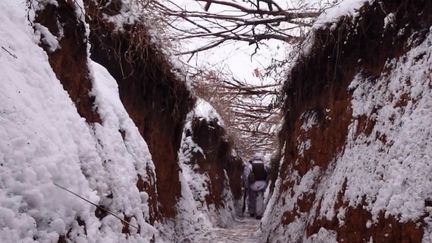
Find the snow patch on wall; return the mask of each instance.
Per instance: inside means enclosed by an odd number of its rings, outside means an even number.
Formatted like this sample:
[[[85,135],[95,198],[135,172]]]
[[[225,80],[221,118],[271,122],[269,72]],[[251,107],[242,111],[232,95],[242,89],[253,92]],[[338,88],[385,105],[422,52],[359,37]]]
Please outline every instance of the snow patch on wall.
[[[299,139],[298,141],[299,143],[297,147],[298,153],[302,158],[304,156],[304,152],[305,152],[311,148],[311,139],[307,139],[307,140],[299,142]]]
[[[133,0],[121,0],[119,4],[121,4],[121,9],[120,9],[118,14],[112,15],[105,15],[105,18],[110,22],[114,24],[117,30],[122,31],[125,25],[130,25],[144,21],[144,14],[148,11],[145,7],[145,4],[141,2]]]
[[[149,150],[146,143],[140,134],[138,129],[129,116],[120,100],[117,83],[105,68],[92,61],[91,66],[93,70],[94,79],[92,92],[95,97],[95,102],[102,120],[102,126],[98,124],[94,125],[94,134],[99,143],[97,147],[101,158],[103,159],[103,164],[109,175],[107,183],[111,186],[112,199],[105,198],[102,204],[132,217],[149,232],[156,230],[145,222],[149,216],[147,197],[138,191],[138,188],[135,186],[138,172],[144,180],[150,181],[154,178],[147,174],[147,168],[154,172],[154,167]]]
[[[362,134],[356,137],[358,123],[351,124],[345,151],[337,157],[336,166],[329,179],[329,185],[340,185],[330,190],[323,191],[323,202],[321,208],[321,213],[328,216],[333,209],[334,199],[345,179],[348,180],[344,199],[352,206],[356,206],[362,203],[362,197],[366,196],[366,206],[376,220],[379,212],[384,211],[388,214],[400,218],[401,222],[418,219],[424,215],[425,205],[424,199],[432,197],[432,182],[430,175],[432,168],[432,129],[429,122],[432,118],[431,68],[432,64],[430,45],[432,41],[432,36],[430,33],[424,42],[399,59],[389,60],[385,65],[392,70],[383,75],[377,80],[371,82],[358,73],[350,86],[353,91],[352,107],[354,119],[364,115],[375,121],[375,125],[370,136]]]
[[[321,28],[327,24],[335,23],[336,22],[343,17],[349,16],[354,18],[358,13],[358,9],[362,7],[366,2],[372,3],[376,0],[340,0],[333,6],[325,10],[316,20],[313,26],[314,29],[318,29]]]
[[[275,184],[275,191],[270,199],[263,217],[263,224],[267,227],[259,229],[261,230],[263,236],[270,236],[272,242],[303,242],[307,239],[302,235],[305,233],[306,213],[301,213],[296,203],[300,199],[302,199],[308,193],[315,183],[317,179],[317,177],[321,175],[321,169],[316,165],[301,178],[297,173],[292,173],[286,181],[292,181],[297,180],[300,184],[295,185],[283,194],[280,193],[280,188],[282,188],[282,182],[279,176],[278,177]],[[286,221],[285,217],[287,217],[286,213],[291,211],[293,211],[300,215],[287,225],[283,227],[278,226],[282,221]],[[268,229],[276,229],[276,232],[269,232]],[[285,201],[284,205],[279,204],[280,201]],[[262,239],[263,243],[267,239]]]
[[[318,233],[312,235],[304,242],[309,243],[338,243],[337,239],[337,235],[336,232],[329,230],[328,230],[324,228],[320,228],[320,229],[318,232]]]
[[[308,112],[304,112],[300,117],[300,118],[303,122],[301,128],[302,130],[306,132],[310,130],[313,127],[317,125],[318,125],[318,121],[316,112],[312,111],[306,111]]]
[[[179,173],[181,188],[181,197],[177,205],[177,211],[178,213],[175,220],[171,221],[170,224],[164,227],[169,233],[164,236],[173,241],[183,242],[181,241],[192,242],[192,235],[198,235],[202,234],[209,229],[212,225],[209,218],[208,210],[205,206],[205,196],[209,193],[206,189],[206,184],[208,183],[209,179],[207,175],[194,172],[194,168],[190,163],[194,153],[204,154],[203,150],[195,143],[189,133],[192,131],[192,120],[194,116],[194,111],[190,111],[186,118],[186,123],[183,130],[180,148],[178,152],[179,166],[181,170]]]
[[[224,125],[223,121],[218,113],[211,104],[210,104],[206,101],[200,98],[198,98],[194,110],[194,116],[199,118],[201,119],[199,120],[204,119],[208,121],[216,120],[218,125],[220,125],[222,128]]]
[[[206,203],[206,199],[209,195],[210,178],[207,172],[201,172],[202,170],[198,164],[192,162],[194,156],[202,156],[205,160],[205,154],[202,148],[192,140],[192,121],[195,119],[204,119],[208,121],[212,121],[217,120],[219,125],[223,124],[222,120],[213,107],[209,103],[199,98],[194,108],[186,117],[186,122],[183,129],[181,144],[178,154],[179,164],[181,170],[179,175],[181,182],[181,198],[177,206],[179,212],[177,218],[171,222],[171,232],[179,238],[171,239],[177,241],[188,240],[194,243],[194,236],[202,235],[212,227],[219,226],[229,226],[232,222],[234,211],[234,200],[228,183],[229,179],[226,170],[224,174],[225,188],[221,196],[226,209],[218,209],[215,205]]]
[[[432,225],[430,201],[432,197],[432,180],[430,175],[432,171],[432,128],[430,124],[432,117],[432,44],[432,35],[429,28],[429,33],[419,45],[415,46],[416,40],[409,44],[410,51],[400,57],[387,60],[380,76],[376,78],[368,76],[361,72],[354,77],[347,91],[351,93],[352,122],[348,128],[347,141],[342,150],[334,159],[326,170],[310,174],[311,170],[304,176],[300,178],[295,172],[285,177],[283,182],[278,178],[273,195],[269,202],[270,209],[265,212],[263,224],[269,225],[262,229],[264,237],[269,237],[271,242],[309,242],[332,242],[335,237],[334,232],[321,231],[307,239],[303,235],[307,222],[313,222],[319,219],[337,220],[340,225],[344,225],[346,206],[335,209],[335,203],[341,193],[342,203],[349,207],[360,207],[372,213],[372,219],[365,224],[370,229],[377,221],[382,212],[384,217],[390,216],[397,219],[402,223],[424,221],[426,224],[423,242],[429,242],[432,234]],[[307,214],[299,213],[297,203],[302,190],[306,191],[315,191],[314,204]],[[374,126],[366,134],[361,124],[361,119],[368,119]],[[293,171],[291,167],[290,161],[283,170]],[[285,187],[291,188],[282,193],[278,190]],[[284,215],[286,212],[291,213],[285,221]],[[296,183],[284,185],[284,181]],[[346,191],[342,190],[346,181]]]
[[[293,58],[297,60],[303,56],[309,55],[314,44],[314,40],[316,39],[316,35],[317,31],[321,29],[328,28],[333,29],[337,27],[337,23],[341,18],[346,17],[350,17],[354,20],[358,15],[358,10],[367,3],[372,4],[376,0],[340,0],[336,1],[335,5],[327,9],[317,17],[310,31],[305,40],[301,45],[298,55]]]
[[[52,52],[56,51],[56,50],[60,49],[60,46],[57,37],[52,34],[48,29],[48,28],[38,23],[34,24],[35,32],[36,35],[40,35],[41,41],[43,44],[47,46],[49,51]]]

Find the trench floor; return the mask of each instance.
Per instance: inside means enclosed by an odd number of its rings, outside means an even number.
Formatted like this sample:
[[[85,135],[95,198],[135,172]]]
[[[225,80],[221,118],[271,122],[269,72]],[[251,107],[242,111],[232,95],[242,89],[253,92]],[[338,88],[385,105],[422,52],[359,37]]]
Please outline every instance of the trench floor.
[[[260,221],[249,217],[245,217],[243,218],[237,218],[235,222],[232,227],[224,228],[214,228],[194,240],[194,242],[211,243],[258,243],[258,238],[256,232],[258,229]]]

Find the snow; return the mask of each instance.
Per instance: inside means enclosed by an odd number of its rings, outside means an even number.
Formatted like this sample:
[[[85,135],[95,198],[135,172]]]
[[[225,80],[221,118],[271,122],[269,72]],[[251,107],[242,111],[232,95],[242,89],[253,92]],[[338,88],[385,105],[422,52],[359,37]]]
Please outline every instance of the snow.
[[[201,99],[198,99],[194,109],[189,112],[186,119],[186,123],[183,129],[181,144],[178,154],[181,171],[179,175],[181,180],[182,196],[177,207],[180,213],[175,221],[182,225],[181,228],[186,230],[181,237],[190,237],[190,235],[201,235],[209,231],[212,227],[219,226],[225,227],[231,225],[234,218],[234,206],[233,197],[229,189],[228,181],[228,177],[226,173],[224,178],[226,190],[221,195],[225,208],[216,209],[215,205],[206,203],[206,198],[209,194],[210,179],[208,174],[197,172],[200,170],[199,165],[192,161],[194,156],[203,156],[205,159],[205,154],[202,148],[192,140],[192,121],[195,119],[217,120],[218,123],[222,123],[221,118],[210,104]]]
[[[48,47],[49,51],[52,52],[53,52],[60,48],[59,43],[57,39],[48,29],[48,28],[38,23],[34,24],[34,26],[36,30],[35,33],[37,36],[38,34],[41,35],[41,42]]]
[[[334,5],[324,10],[316,19],[305,39],[299,46],[296,53],[292,57],[295,63],[300,60],[305,56],[309,56],[315,43],[314,41],[318,30],[328,28],[333,29],[337,27],[337,22],[344,17],[350,17],[353,19],[359,14],[358,9],[367,3],[371,4],[376,0],[337,0]]]
[[[396,20],[395,17],[396,17],[394,13],[389,13],[384,19],[384,27],[382,28],[386,29],[390,26],[394,26],[393,25]]]
[[[156,233],[155,229],[145,222],[148,212],[146,197],[139,193],[135,185],[137,172],[146,177],[145,168],[153,169],[151,158],[146,144],[121,104],[114,81],[104,69],[96,64],[89,67],[94,75],[94,92],[96,104],[103,120],[102,124],[89,125],[78,114],[75,106],[51,69],[46,53],[38,45],[41,36],[32,29],[27,19],[27,9],[24,1],[0,1],[1,16],[0,14],[0,65],[2,72],[0,83],[0,164],[0,237],[3,242],[57,242],[60,235],[67,235],[73,242],[118,242],[126,240],[126,235],[121,233],[122,223],[112,216],[107,216],[101,221],[94,216],[95,207],[54,185],[56,183],[78,194],[96,204],[102,204],[120,216],[124,214],[133,217],[131,224],[141,225],[141,233],[131,233],[127,240],[131,242],[146,242]],[[46,41],[56,47],[54,39],[45,32]],[[87,235],[77,222],[78,218],[85,223]],[[119,132],[119,128],[124,130],[126,135],[125,142]],[[42,32],[47,30],[42,26],[36,26],[37,31]],[[34,14],[30,8],[30,21]],[[113,195],[112,199],[108,198],[109,193]]]
[[[186,117],[186,123],[183,129],[181,144],[178,154],[180,170],[179,174],[181,189],[181,197],[177,204],[177,215],[175,219],[166,223],[161,228],[166,238],[172,242],[203,242],[196,240],[196,237],[205,235],[214,227],[231,225],[234,217],[233,212],[234,208],[233,204],[233,200],[228,184],[224,185],[226,189],[221,196],[225,206],[233,205],[227,209],[216,209],[215,205],[206,203],[206,198],[209,194],[210,179],[207,173],[198,173],[199,166],[191,161],[194,155],[200,154],[205,158],[204,150],[192,140],[192,135],[186,135],[192,131],[192,120],[197,118],[202,119],[212,119],[219,117],[212,107],[206,102],[202,100],[195,107]],[[226,173],[224,180],[228,181]]]
[[[269,209],[265,214],[263,224],[268,224],[268,228],[262,228],[263,237],[270,236],[271,241],[330,242],[336,240],[335,233],[324,229],[308,238],[303,234],[307,224],[319,219],[332,220],[336,217],[338,225],[344,225],[346,207],[335,208],[336,202],[346,180],[346,191],[342,198],[344,204],[350,207],[360,206],[371,213],[371,219],[366,222],[366,227],[371,229],[383,212],[385,217],[395,217],[400,223],[426,221],[423,242],[430,242],[432,234],[432,219],[429,215],[430,207],[425,206],[425,200],[432,198],[432,181],[430,175],[432,171],[432,128],[430,124],[432,117],[432,91],[431,86],[432,78],[430,74],[432,70],[432,36],[430,28],[429,33],[421,43],[414,38],[409,43],[410,50],[398,58],[388,59],[380,76],[372,78],[361,72],[354,77],[347,91],[352,94],[351,106],[353,119],[348,129],[347,142],[325,171],[316,171],[316,166],[300,178],[295,171],[282,180],[278,178],[273,196],[269,200]],[[307,214],[299,213],[295,205],[304,191],[315,192],[314,204]],[[375,124],[370,134],[359,133],[359,120],[365,117]],[[286,226],[280,225],[286,211],[295,212],[298,216]],[[296,183],[283,193],[278,188],[284,188],[284,181]],[[310,126],[303,118],[301,129],[305,133]],[[287,163],[285,170],[292,171],[292,165]],[[391,15],[387,15],[389,27],[391,24]]]
[[[198,165],[191,163],[192,154],[206,154],[185,132],[191,130],[191,121],[196,118],[214,121],[223,126],[222,118],[209,103],[200,99],[187,117],[179,153],[181,197],[177,205],[178,214],[175,219],[152,226],[147,223],[149,215],[148,201],[149,195],[135,187],[138,173],[146,180],[155,183],[153,162],[146,143],[121,103],[116,82],[104,67],[88,59],[93,88],[91,93],[95,98],[95,106],[102,120],[102,124],[88,124],[77,112],[75,106],[51,69],[47,55],[38,45],[43,42],[51,51],[60,50],[58,39],[39,23],[32,26],[28,23],[25,1],[0,0],[0,65],[2,73],[0,80],[0,187],[0,239],[4,242],[56,242],[61,235],[67,235],[73,242],[149,242],[154,234],[158,243],[162,241],[195,240],[192,236],[201,235],[202,242],[208,241],[240,240],[253,242],[258,235],[254,234],[255,225],[246,220],[246,226],[235,225],[232,231],[215,228],[209,232],[213,226],[234,226],[234,202],[227,183],[223,195],[225,209],[216,209],[214,205],[206,205],[205,199],[208,194],[209,175],[205,173],[197,173]],[[321,208],[309,217],[337,217],[340,224],[344,224],[345,210],[334,211],[336,197],[346,179],[345,203],[353,207],[363,204],[362,199],[366,198],[365,208],[373,214],[366,226],[371,228],[381,211],[405,222],[419,219],[425,215],[425,198],[432,198],[432,181],[429,176],[432,171],[432,129],[429,122],[432,118],[432,93],[430,88],[432,60],[432,34],[425,41],[400,58],[387,61],[386,66],[389,71],[372,83],[361,72],[354,78],[349,88],[352,95],[353,122],[350,126],[345,149],[335,158],[334,165],[323,172],[317,165],[301,177],[296,173],[289,175],[288,181],[298,182],[284,196],[278,191],[284,182],[278,179],[262,223],[271,227],[260,228],[267,235],[266,229],[275,228],[274,239],[279,241],[336,242],[336,233],[323,228],[308,238],[303,233],[309,216],[298,211],[295,202],[307,195],[320,177],[323,183],[316,189],[316,198],[322,199]],[[65,187],[94,203],[105,206],[118,215],[131,217],[131,225],[141,226],[139,233],[131,227],[131,235],[121,234],[123,224],[111,214],[100,220],[94,215],[95,207],[58,187],[54,183]],[[317,25],[336,21],[340,16],[355,15],[355,10],[367,1],[345,0],[321,16]],[[368,117],[376,122],[370,136],[363,134],[356,136],[359,124],[356,119],[362,116]],[[298,216],[285,228],[274,226],[287,210],[298,212]],[[315,113],[304,113],[301,128],[305,132],[317,125]],[[310,148],[311,140],[300,142],[298,149],[300,154]],[[426,217],[428,223],[424,241],[431,238],[432,231],[432,219]],[[278,197],[284,197],[285,205],[278,205]],[[385,25],[391,25],[391,14],[386,17]],[[29,15],[31,21],[34,17],[35,5]],[[78,220],[85,222],[86,233]],[[75,12],[82,19],[82,10]],[[36,8],[43,9],[43,3]],[[225,182],[229,181],[225,172]]]
[[[301,213],[295,203],[308,193],[321,173],[321,169],[316,165],[301,178],[296,171],[285,180],[290,181],[299,180],[299,183],[287,191],[282,194],[280,190],[284,182],[281,180],[279,174],[275,184],[275,190],[270,199],[263,217],[262,224],[266,226],[260,229],[261,237],[265,237],[269,236],[272,242],[307,242],[307,238],[303,236],[306,222],[304,218],[306,214],[305,213]],[[294,221],[283,227],[278,227],[278,224],[283,220],[285,211],[293,211],[299,214],[301,216],[295,218]],[[285,202],[283,206],[279,204],[281,200]],[[265,241],[267,238],[261,238],[261,241]],[[314,243],[319,241],[310,241]]]
[[[202,234],[210,229],[212,225],[209,221],[208,215],[201,211],[196,202],[190,184],[195,182],[188,180],[188,172],[183,163],[179,161],[181,170],[179,174],[181,189],[181,197],[177,203],[177,214],[175,219],[162,226],[162,232],[165,236],[168,242],[191,242],[193,238],[192,235]]]
[[[379,212],[384,211],[389,215],[400,218],[401,222],[414,221],[424,215],[424,199],[432,197],[432,183],[430,179],[432,150],[431,129],[429,123],[432,117],[431,108],[432,95],[430,87],[431,78],[429,74],[432,62],[430,46],[432,35],[430,34],[422,44],[408,52],[404,57],[386,62],[387,67],[392,69],[389,73],[384,74],[375,82],[368,82],[361,74],[357,75],[350,87],[353,91],[352,107],[354,119],[364,115],[377,122],[370,136],[362,135],[355,137],[357,130],[358,123],[351,124],[348,136],[348,141],[344,153],[338,156],[335,169],[330,178],[328,184],[337,186],[323,193],[324,197],[321,213],[332,211],[335,195],[340,189],[343,182],[347,177],[347,189],[345,193],[345,200],[352,206],[360,205],[362,196],[366,196],[367,209],[373,214],[373,221],[377,219]],[[377,139],[385,135],[385,140]],[[399,103],[406,102],[406,106]]]
[[[300,118],[303,122],[301,128],[302,130],[306,132],[310,130],[310,129],[318,124],[317,116],[316,112],[312,111],[307,111],[309,112],[304,112],[300,117]]]
[[[105,19],[109,21],[114,24],[114,25],[118,31],[122,31],[125,25],[130,25],[138,22],[143,20],[143,13],[147,11],[146,10],[138,1],[132,0],[122,0],[121,3],[121,9],[120,9],[118,14],[112,15],[105,15]]]
[[[2,70],[0,98],[0,132],[2,139],[0,143],[0,206],[3,218],[0,227],[0,238],[10,240],[10,242],[19,241],[33,242],[34,237],[42,241],[51,241],[56,239],[59,234],[66,234],[62,229],[61,224],[72,224],[75,217],[79,217],[86,221],[89,226],[98,227],[97,221],[91,216],[93,212],[90,206],[78,201],[68,198],[51,183],[55,181],[68,187],[93,201],[98,201],[98,197],[94,191],[90,189],[85,176],[81,173],[79,151],[84,149],[73,140],[79,140],[77,134],[84,134],[89,130],[77,113],[72,103],[56,78],[49,65],[46,54],[37,46],[33,31],[27,23],[24,4],[12,1],[1,1],[0,6],[3,13],[0,18],[1,45],[18,57],[14,58],[2,51],[0,58]],[[53,227],[52,223],[54,219],[59,219],[65,222],[57,221]]]
[[[322,226],[318,232],[318,233],[312,235],[305,241],[308,243],[338,243],[337,239],[336,235],[337,236],[336,232],[329,230],[328,230],[324,228]]]
[[[298,144],[297,151],[298,149],[298,154],[303,157],[304,156],[304,152],[310,149],[311,147],[311,141],[312,140],[308,139],[304,141],[302,141]]]
[[[4,242],[55,242],[65,235],[73,242],[148,242],[154,237],[156,242],[186,240],[192,240],[191,235],[203,235],[214,226],[231,226],[234,218],[234,201],[228,185],[227,172],[224,176],[226,190],[221,194],[225,208],[216,209],[215,205],[205,205],[205,197],[208,193],[209,178],[207,174],[199,174],[190,163],[192,152],[204,155],[204,151],[184,132],[191,127],[191,122],[194,118],[216,121],[222,127],[224,122],[211,105],[200,99],[189,115],[183,133],[182,144],[179,153],[181,197],[177,205],[178,216],[172,221],[156,222],[154,227],[146,222],[149,218],[148,193],[139,191],[136,186],[137,174],[147,181],[156,183],[154,165],[147,145],[120,100],[117,83],[105,68],[87,58],[87,62],[92,86],[91,94],[95,99],[95,109],[101,118],[101,123],[88,124],[78,113],[74,104],[51,68],[47,54],[39,45],[44,43],[50,51],[62,50],[58,41],[64,36],[54,36],[44,25],[28,22],[34,20],[36,10],[42,10],[48,4],[58,5],[56,1],[33,2],[29,11],[24,1],[5,0],[0,2],[0,65],[2,73],[0,80],[0,173],[0,239]],[[91,203],[103,206],[122,218],[127,216],[130,220],[130,235],[122,234],[123,223],[111,214],[99,220],[95,215],[95,208]],[[75,1],[77,19],[84,20],[82,1]],[[89,203],[58,186],[63,187],[91,202]],[[131,226],[140,226],[139,232]],[[86,36],[89,30],[86,24]]]
[[[204,119],[208,121],[217,121],[218,125],[223,125],[223,121],[212,106],[204,100],[198,98],[194,107],[187,116],[183,130],[180,148],[178,154],[180,170],[179,174],[181,189],[181,197],[177,204],[177,215],[175,219],[161,226],[162,232],[169,241],[174,242],[207,242],[216,228],[221,227],[228,227],[232,226],[235,215],[235,211],[234,200],[228,182],[229,181],[226,170],[224,174],[225,189],[221,194],[223,208],[217,208],[212,204],[208,204],[206,199],[210,194],[210,178],[207,172],[201,172],[203,169],[194,161],[194,156],[202,156],[205,160],[205,152],[192,138],[192,121],[196,119]]]
[[[222,126],[223,127],[224,126],[223,121],[220,116],[214,108],[213,106],[212,106],[206,101],[200,98],[199,97],[194,108],[194,116],[198,118],[207,120],[208,121],[217,121],[218,125]]]
[[[106,202],[112,207],[123,212],[127,215],[133,215],[139,221],[140,225],[144,225],[150,231],[154,230],[151,226],[146,223],[142,215],[149,216],[147,201],[148,195],[144,195],[138,191],[137,187],[133,186],[136,182],[136,174],[139,173],[146,180],[150,179],[146,172],[146,167],[154,171],[154,168],[147,145],[141,136],[137,128],[129,116],[120,100],[118,90],[117,83],[104,67],[94,62],[90,62],[94,73],[93,90],[92,92],[95,97],[96,106],[103,122],[101,126],[95,124],[94,133],[99,142],[98,150],[101,157],[105,161],[105,166],[108,171],[110,180],[106,183],[110,183],[111,191],[113,195],[113,199]],[[125,138],[123,139],[120,130],[125,132]]]
[[[313,26],[313,29],[318,29],[326,25],[327,24],[335,23],[336,22],[341,18],[347,16],[355,17],[358,13],[358,9],[363,6],[366,2],[372,3],[375,0],[341,0],[332,7],[329,8],[324,11],[316,20]]]
[[[237,242],[246,243],[251,243],[260,242],[257,238],[257,231],[256,233],[258,227],[259,221],[254,219],[248,218],[240,218],[235,220],[235,224],[231,227],[227,228],[222,228],[216,227],[207,232],[202,235],[196,236],[193,242],[202,243],[239,243]]]

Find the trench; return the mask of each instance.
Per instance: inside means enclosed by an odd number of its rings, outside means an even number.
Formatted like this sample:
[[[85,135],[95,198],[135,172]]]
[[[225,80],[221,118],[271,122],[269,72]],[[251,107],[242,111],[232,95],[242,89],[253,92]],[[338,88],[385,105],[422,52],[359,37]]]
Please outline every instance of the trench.
[[[159,56],[158,47],[147,43],[144,50],[139,48],[131,49],[133,35],[127,32],[104,35],[112,30],[110,25],[94,18],[90,25],[95,26],[89,37],[92,47],[91,58],[106,67],[118,82],[119,96],[140,134],[148,144],[154,167],[149,167],[137,172],[136,186],[140,192],[148,192],[149,223],[161,222],[165,219],[174,219],[177,215],[177,203],[181,197],[182,190],[178,172],[180,168],[177,151],[181,148],[183,126],[197,99],[171,71],[171,67],[168,61]],[[333,34],[323,30],[317,33],[315,50],[318,54],[306,59],[295,66],[291,76],[292,84],[282,92],[288,93],[285,108],[290,111],[285,117],[281,140],[287,145],[282,153],[286,155],[280,165],[280,179],[284,181],[280,194],[288,193],[288,188],[295,186],[299,181],[291,180],[289,175],[299,172],[302,177],[316,166],[326,169],[336,154],[343,148],[351,120],[350,95],[346,90],[355,72],[352,67],[357,65],[358,60],[381,60],[370,67],[369,62],[361,63],[367,73],[379,75],[387,57],[398,56],[397,50],[391,53],[390,49],[402,50],[402,44],[397,48],[390,46],[385,49],[388,55],[381,54],[377,59],[375,53],[365,57],[361,48],[355,47],[357,43],[370,43],[370,39],[375,38],[378,46],[382,37],[380,31],[368,30],[370,34],[355,36],[346,33],[357,33],[353,27],[346,26],[342,21],[338,26],[343,36],[350,36],[344,49],[339,54],[339,38],[333,38]],[[225,171],[234,200],[241,201],[242,189],[240,178],[242,167],[242,161],[232,157],[233,143],[226,138],[226,130],[216,122],[202,120],[199,117],[191,121],[191,139],[204,150],[205,156],[195,151],[189,162],[200,169],[193,172],[199,175],[208,175],[209,181],[205,186],[208,194],[205,198],[206,205],[215,205],[215,208],[234,211],[226,206],[223,193],[226,188]],[[53,69],[76,105],[79,115],[85,118],[88,123],[100,123],[100,118],[93,109],[93,101],[89,98],[90,82],[85,72],[74,72],[64,67],[77,63],[82,65],[81,69],[86,69],[87,51],[82,36],[75,36],[73,25],[65,34],[67,41],[61,42],[62,50],[49,55]],[[383,228],[395,236],[401,227],[416,240],[424,233],[414,223],[405,225],[392,218],[379,218],[384,223],[365,229],[370,216],[369,212],[356,207],[346,214],[353,219],[349,227],[340,227],[336,218],[330,221],[318,220],[302,228],[308,237],[318,232],[322,228],[331,229],[338,233],[338,239],[361,239],[351,237],[360,231],[362,239],[378,235]],[[208,230],[196,233],[178,240],[183,243],[202,242],[219,242],[223,243],[240,242],[260,242],[263,222],[246,215],[235,217],[228,227],[214,226]],[[267,221],[282,221],[276,227],[286,227],[298,217],[311,213],[313,204],[316,200],[315,187],[321,181],[316,181],[304,197],[296,199],[297,212],[288,210],[269,214]],[[305,132],[301,123],[302,114],[315,113],[321,127],[316,127]],[[298,138],[312,138],[312,149],[299,156],[297,143]],[[50,27],[52,12],[60,11],[51,6],[44,15],[40,15],[38,21]],[[371,9],[370,23],[366,22],[360,26],[382,26],[381,20],[386,16],[376,17]],[[335,74],[327,70],[335,70],[327,64],[330,56],[333,64],[345,59],[344,66]],[[81,50],[80,54],[72,59],[68,53],[75,48]],[[116,56],[116,52],[134,54],[125,58]],[[126,132],[119,128],[123,141],[128,139]],[[93,17],[98,17],[99,12],[93,13],[91,3],[88,8]],[[277,175],[272,173],[270,181],[274,183]],[[368,48],[384,50],[379,46],[375,47],[369,44]],[[131,233],[125,226],[122,233]],[[71,73],[82,74],[76,77],[68,75]],[[366,136],[369,129],[366,125],[364,129]],[[316,67],[314,72],[310,72],[310,67]],[[113,194],[107,194],[107,198],[112,199]],[[136,26],[128,26],[132,32]],[[328,122],[326,117],[330,117],[333,122]],[[75,16],[71,15],[68,19],[74,20]],[[293,165],[289,161],[300,161]],[[389,32],[388,36],[398,36]],[[82,24],[72,23],[83,28]],[[377,13],[383,15],[377,7]],[[82,45],[76,48],[76,42]],[[393,225],[386,228],[382,225]],[[420,11],[411,11],[416,14]],[[421,26],[417,29],[425,29]],[[285,201],[279,203],[285,205]]]

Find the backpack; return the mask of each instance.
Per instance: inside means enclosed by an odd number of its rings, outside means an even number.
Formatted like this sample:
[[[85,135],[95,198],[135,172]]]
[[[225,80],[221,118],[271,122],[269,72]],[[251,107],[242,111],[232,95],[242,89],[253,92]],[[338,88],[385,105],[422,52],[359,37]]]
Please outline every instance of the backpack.
[[[266,181],[267,179],[267,172],[265,169],[264,163],[260,162],[258,163],[252,163],[252,170],[249,175],[248,178],[249,185],[257,181]]]

